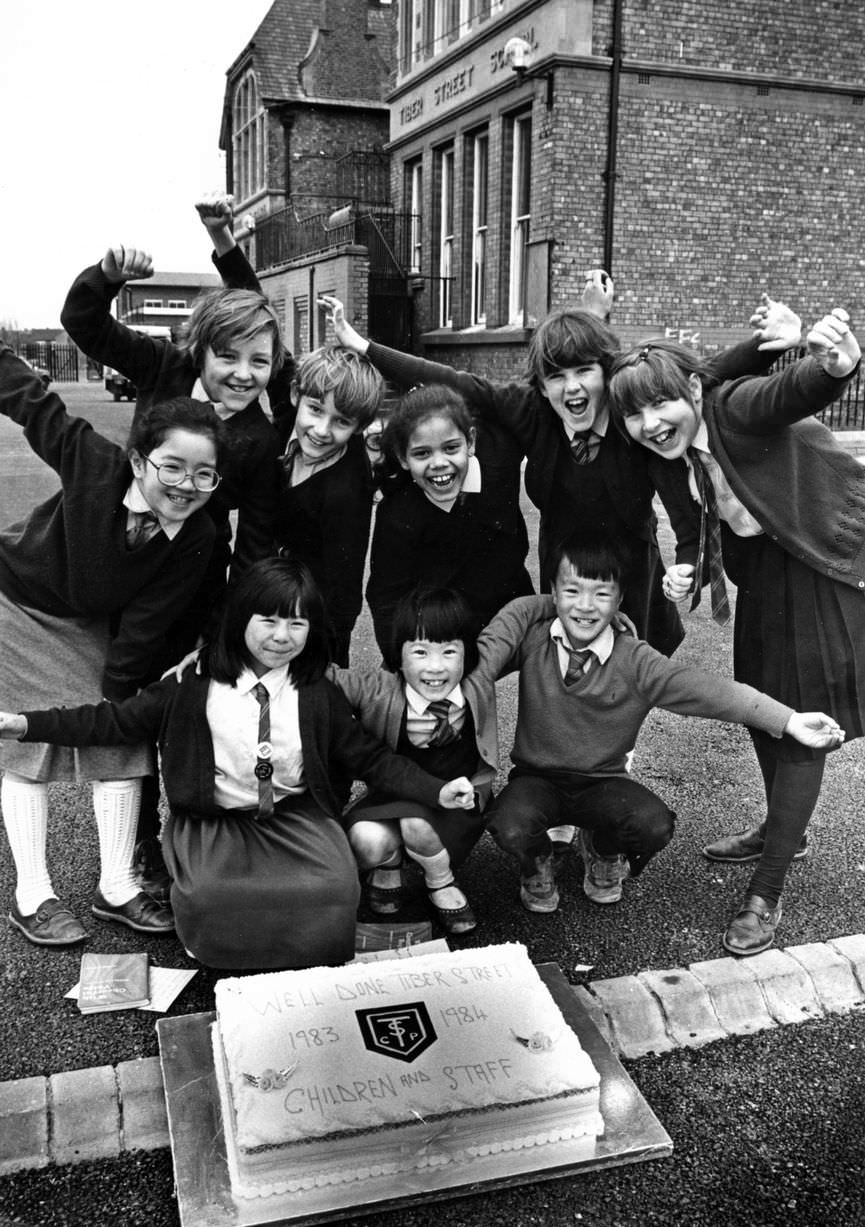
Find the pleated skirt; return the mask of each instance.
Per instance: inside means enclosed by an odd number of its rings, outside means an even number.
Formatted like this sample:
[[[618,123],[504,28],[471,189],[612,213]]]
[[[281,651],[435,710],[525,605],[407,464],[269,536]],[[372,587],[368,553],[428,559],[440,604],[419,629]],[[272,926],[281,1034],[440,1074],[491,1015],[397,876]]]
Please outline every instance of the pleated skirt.
[[[106,618],[60,618],[17,604],[0,591],[0,709],[12,712],[99,703],[102,699],[102,677],[109,644],[109,626]],[[71,782],[135,778],[154,773],[153,753],[148,746],[91,747],[76,748],[4,740],[0,744],[0,766],[34,782]]]
[[[224,811],[217,817],[172,812],[163,835],[163,852],[173,880],[171,900],[178,937],[188,951],[203,964],[216,969],[249,970],[291,969],[340,964],[353,959],[355,926],[360,887],[355,859],[342,826],[319,808],[308,794],[283,799],[271,818],[259,821],[256,811]]]
[[[722,525],[725,568],[738,588],[734,629],[734,676],[799,711],[822,711],[832,716],[844,728],[848,742],[862,736],[865,725],[865,592],[829,578],[789,554],[766,535],[739,539]],[[780,742],[766,737],[766,744],[779,758],[803,762],[818,755],[785,736]]]

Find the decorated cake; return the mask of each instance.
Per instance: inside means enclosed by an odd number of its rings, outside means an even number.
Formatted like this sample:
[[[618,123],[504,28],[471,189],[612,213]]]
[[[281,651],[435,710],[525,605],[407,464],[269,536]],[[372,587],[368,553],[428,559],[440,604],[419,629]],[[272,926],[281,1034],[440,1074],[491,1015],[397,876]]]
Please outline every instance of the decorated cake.
[[[458,1165],[474,1165],[491,1156],[526,1152],[525,1170],[555,1163],[590,1159],[603,1126],[599,1110],[599,1076],[520,944],[503,945],[385,961],[221,980],[215,986],[217,1014],[212,1036],[232,1191],[242,1199],[383,1180]]]

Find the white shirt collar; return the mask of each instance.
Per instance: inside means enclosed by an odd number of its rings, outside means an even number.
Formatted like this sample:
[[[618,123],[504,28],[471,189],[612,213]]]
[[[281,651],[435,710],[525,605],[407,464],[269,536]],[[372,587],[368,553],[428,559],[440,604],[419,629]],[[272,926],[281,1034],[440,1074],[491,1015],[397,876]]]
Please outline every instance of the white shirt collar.
[[[705,419],[701,419],[693,439],[691,446],[702,452],[710,454],[707,425]]]
[[[605,407],[599,411],[590,429],[591,432],[601,438],[605,437],[609,426],[609,410]],[[569,443],[572,442],[577,431],[569,427],[563,422],[562,424]]]
[[[181,531],[184,521],[169,521],[158,515],[150,506],[145,499],[137,482],[133,481],[127,491],[123,499],[123,504],[127,510],[136,514],[149,513],[155,515],[163,532],[170,541]]]
[[[404,685],[407,705],[413,714],[420,716],[424,715],[431,701],[423,698],[407,681]],[[465,699],[459,682],[451,692],[444,697],[457,707],[464,707]]]
[[[211,403],[220,419],[227,420],[242,410],[228,410],[219,402],[212,401],[205,389],[199,376],[196,381],[190,393],[190,398]],[[272,417],[269,401],[265,390],[257,398],[260,405],[267,416]]]
[[[293,686],[293,684],[288,674],[289,665],[270,670],[259,678],[251,668],[245,667],[240,674],[235,684],[235,688],[239,694],[249,694],[259,682],[264,684],[271,698],[275,698],[285,685]]]
[[[611,655],[615,641],[615,636],[612,627],[609,623],[596,638],[582,647],[589,650],[595,654],[601,664],[605,663]],[[550,627],[550,637],[556,644],[566,652],[574,649],[567,637],[560,618],[556,617]]]
[[[296,465],[298,475],[309,476],[319,471],[324,470],[334,465],[345,455],[348,445],[347,443],[337,451],[322,460],[316,461],[309,461],[304,455],[300,447],[296,429],[294,427],[288,441],[286,452],[291,448],[292,443],[299,443],[294,457],[293,474]]]

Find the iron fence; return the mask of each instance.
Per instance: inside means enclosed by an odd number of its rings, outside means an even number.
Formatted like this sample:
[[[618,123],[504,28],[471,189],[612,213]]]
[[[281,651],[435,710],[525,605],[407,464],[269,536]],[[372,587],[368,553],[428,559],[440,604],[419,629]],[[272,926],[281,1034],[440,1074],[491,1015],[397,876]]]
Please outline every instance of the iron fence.
[[[405,275],[410,267],[412,237],[419,221],[415,215],[400,213],[387,209],[357,211],[342,200],[342,207],[317,211],[300,218],[294,207],[285,208],[257,223],[255,259],[257,271],[261,271],[317,252],[334,250],[352,244],[366,247],[369,252],[371,271],[375,273]]]
[[[845,387],[840,397],[831,405],[815,415],[831,429],[837,431],[846,431],[865,430],[865,381],[862,376],[861,364],[854,377]],[[776,363],[776,367],[782,367],[804,356],[806,352],[804,346],[786,352]]]

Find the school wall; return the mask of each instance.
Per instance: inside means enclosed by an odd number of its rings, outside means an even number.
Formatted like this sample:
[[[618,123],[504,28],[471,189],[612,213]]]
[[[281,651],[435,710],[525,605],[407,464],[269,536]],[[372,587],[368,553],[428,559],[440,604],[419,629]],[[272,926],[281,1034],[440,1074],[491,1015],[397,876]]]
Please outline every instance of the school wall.
[[[369,258],[365,247],[343,248],[332,256],[320,254],[295,262],[281,270],[259,275],[263,290],[275,305],[281,316],[286,344],[297,358],[333,339],[328,333],[325,311],[314,304],[321,293],[334,295],[342,300],[350,318],[363,336],[369,330],[368,301]],[[309,303],[313,303],[311,319]]]

